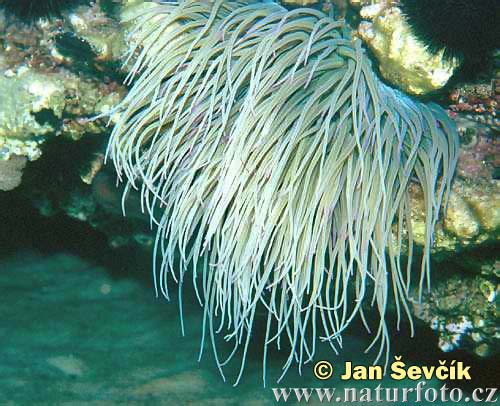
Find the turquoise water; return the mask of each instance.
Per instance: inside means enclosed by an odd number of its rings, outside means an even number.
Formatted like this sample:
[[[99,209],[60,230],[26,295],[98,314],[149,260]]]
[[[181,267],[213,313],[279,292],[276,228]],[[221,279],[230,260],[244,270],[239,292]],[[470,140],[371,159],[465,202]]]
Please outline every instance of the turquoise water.
[[[271,388],[277,385],[271,380],[267,388],[263,388],[261,379],[262,367],[259,353],[250,354],[243,380],[236,389],[232,385],[239,365],[231,365],[225,371],[229,382],[223,383],[208,347],[201,362],[197,362],[201,321],[201,310],[187,296],[185,314],[186,336],[181,337],[177,304],[155,298],[149,278],[149,268],[131,255],[126,266],[119,269],[108,268],[70,253],[56,252],[19,251],[5,256],[0,264],[0,284],[2,295],[0,334],[1,359],[0,368],[0,404],[90,404],[103,405],[114,404],[259,405],[276,404]],[[372,358],[363,356],[363,349],[369,341],[361,332],[359,338],[355,332],[346,337],[343,355],[337,358],[326,346],[320,346],[317,359],[327,359],[338,366],[345,360],[368,363]],[[377,384],[343,383],[337,379],[321,382],[314,378],[311,367],[305,367],[301,378],[293,367],[279,387],[337,387],[338,391],[344,386],[373,387]],[[406,360],[416,362],[433,353],[435,344],[423,336],[410,341],[403,336],[397,337],[395,351],[402,351]],[[270,353],[269,376],[278,377],[285,354]],[[384,378],[383,386],[391,387],[414,386],[414,382],[396,382]],[[442,385],[434,380],[426,386],[438,388]]]

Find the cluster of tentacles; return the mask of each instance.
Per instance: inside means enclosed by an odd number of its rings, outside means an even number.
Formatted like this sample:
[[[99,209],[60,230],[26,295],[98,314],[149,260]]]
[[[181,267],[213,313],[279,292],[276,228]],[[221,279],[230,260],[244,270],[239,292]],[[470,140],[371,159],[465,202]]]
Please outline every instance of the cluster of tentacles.
[[[395,300],[398,326],[402,313],[410,317],[407,301],[411,276],[412,239],[408,187],[411,180],[419,182],[424,192],[427,224],[420,279],[421,289],[429,277],[429,256],[433,228],[450,187],[458,150],[456,131],[441,107],[418,103],[379,81],[359,41],[351,38],[345,25],[311,9],[288,10],[270,2],[186,1],[154,5],[135,17],[136,30],[131,33],[137,46],[130,53],[136,59],[128,81],[134,86],[115,111],[120,114],[111,137],[108,153],[116,167],[119,178],[141,191],[143,206],[157,227],[155,279],[159,291],[168,298],[168,280],[176,280],[180,291],[187,272],[191,272],[198,298],[204,309],[204,330],[211,339],[220,370],[241,349],[241,378],[257,312],[266,314],[264,353],[265,365],[269,345],[286,341],[290,352],[283,373],[295,362],[300,366],[313,358],[318,338],[328,342],[336,349],[342,345],[342,335],[356,316],[362,319],[380,347],[376,362],[389,350],[389,328],[385,317],[389,300]],[[234,349],[224,360],[216,348],[218,333],[234,343]],[[373,327],[365,317],[366,307],[380,321]],[[409,261],[401,261],[404,245],[409,251]]]

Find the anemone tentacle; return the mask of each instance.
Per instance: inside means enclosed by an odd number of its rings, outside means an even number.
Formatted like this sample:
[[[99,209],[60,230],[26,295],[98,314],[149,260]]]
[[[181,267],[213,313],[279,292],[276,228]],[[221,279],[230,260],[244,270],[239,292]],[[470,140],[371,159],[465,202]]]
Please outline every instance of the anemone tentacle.
[[[300,366],[313,358],[318,338],[328,342],[335,348],[342,347],[342,334],[357,316],[368,326],[362,307],[370,304],[380,320],[374,331],[374,342],[380,345],[376,361],[388,354],[389,338],[386,310],[390,296],[394,297],[399,320],[403,313],[411,320],[407,302],[409,289],[411,254],[406,269],[400,260],[402,244],[412,245],[408,191],[410,181],[415,178],[424,190],[427,227],[420,284],[422,290],[429,275],[429,256],[433,230],[454,173],[458,148],[455,129],[438,105],[418,103],[379,81],[359,41],[352,38],[346,25],[311,9],[287,10],[273,3],[186,1],[159,4],[136,16],[136,60],[129,79],[134,86],[116,110],[120,117],[113,130],[108,150],[119,177],[141,192],[143,206],[157,228],[154,277],[157,290],[168,298],[168,280],[173,277],[181,289],[185,273],[191,268],[196,292],[204,310],[204,329],[211,338],[219,369],[242,348],[243,359],[236,383],[241,379],[257,309],[263,309],[267,315],[264,350],[264,365],[269,344],[287,340],[291,349],[282,374],[295,362]],[[221,334],[234,343],[234,350],[225,361],[216,351],[216,336]]]

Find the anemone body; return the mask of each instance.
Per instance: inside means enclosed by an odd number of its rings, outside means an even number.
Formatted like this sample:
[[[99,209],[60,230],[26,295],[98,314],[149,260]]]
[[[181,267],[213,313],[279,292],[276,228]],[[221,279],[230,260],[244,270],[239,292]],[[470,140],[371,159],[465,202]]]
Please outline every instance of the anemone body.
[[[429,274],[429,254],[432,232],[454,171],[458,149],[456,133],[444,111],[434,104],[422,105],[379,82],[359,41],[352,39],[345,25],[311,9],[287,10],[273,3],[187,1],[155,5],[137,17],[133,38],[138,47],[130,51],[137,58],[128,80],[135,83],[116,111],[120,116],[113,130],[108,149],[120,179],[140,191],[144,208],[157,228],[155,278],[157,291],[168,298],[169,279],[178,282],[180,292],[187,271],[192,272],[195,289],[204,311],[204,330],[211,339],[219,369],[239,351],[243,359],[237,383],[243,371],[257,312],[265,314],[264,365],[270,344],[290,348],[284,372],[294,363],[300,366],[313,359],[318,339],[329,342],[334,349],[342,347],[342,335],[357,316],[364,320],[379,348],[377,359],[388,354],[389,338],[386,310],[390,298],[396,303],[398,325],[402,314],[409,315],[407,300],[411,279],[410,266],[400,261],[402,245],[412,246],[408,189],[411,178],[420,183],[424,191],[427,220],[426,238],[420,276],[416,278],[422,287]],[[234,350],[224,358],[217,350],[217,335],[234,342]],[[364,305],[378,321],[370,327],[364,316]]]

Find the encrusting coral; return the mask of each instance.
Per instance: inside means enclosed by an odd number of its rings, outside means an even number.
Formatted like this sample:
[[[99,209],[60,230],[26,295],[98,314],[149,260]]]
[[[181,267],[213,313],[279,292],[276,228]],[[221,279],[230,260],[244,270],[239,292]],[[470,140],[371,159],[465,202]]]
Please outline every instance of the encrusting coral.
[[[120,179],[141,192],[142,206],[158,229],[155,250],[158,260],[154,272],[158,291],[168,298],[168,278],[178,281],[180,292],[188,270],[192,270],[195,289],[204,310],[204,331],[209,334],[220,370],[242,348],[242,364],[236,383],[241,379],[258,309],[267,316],[264,349],[264,372],[269,344],[290,346],[283,376],[295,360],[300,368],[314,357],[318,337],[336,349],[342,346],[342,335],[356,317],[361,318],[380,347],[376,361],[388,356],[389,330],[386,313],[389,300],[395,300],[398,326],[403,313],[411,319],[407,300],[410,287],[411,249],[407,266],[400,261],[403,239],[412,244],[412,234],[403,232],[410,215],[408,191],[411,178],[423,187],[426,232],[419,283],[421,290],[429,279],[429,254],[434,226],[449,191],[458,153],[458,139],[454,126],[439,105],[418,103],[382,83],[376,76],[359,40],[352,39],[346,25],[310,8],[289,11],[274,3],[190,1],[159,3],[142,11],[135,19],[135,43],[130,55],[137,57],[128,79],[135,82],[127,96],[111,114],[118,116],[108,148]],[[216,348],[217,333],[234,343],[234,349],[224,361]],[[372,326],[364,311],[365,304],[379,321]]]

